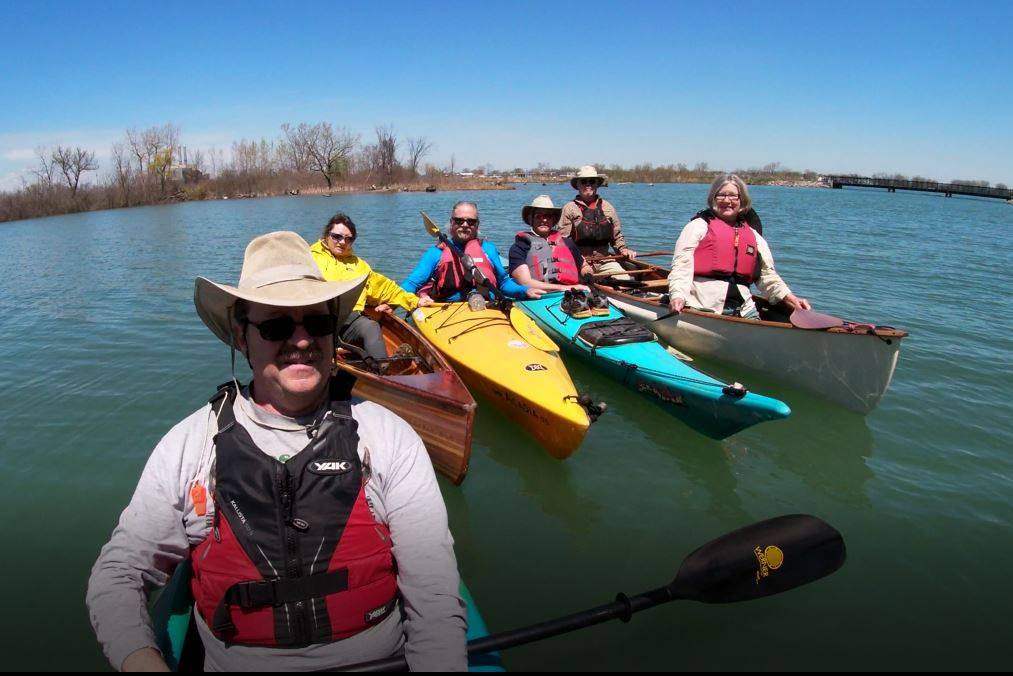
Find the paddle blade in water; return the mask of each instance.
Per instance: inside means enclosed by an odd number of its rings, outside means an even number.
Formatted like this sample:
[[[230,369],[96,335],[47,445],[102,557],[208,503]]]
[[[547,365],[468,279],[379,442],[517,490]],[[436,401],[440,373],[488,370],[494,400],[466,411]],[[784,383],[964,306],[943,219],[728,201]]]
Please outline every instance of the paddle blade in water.
[[[790,316],[790,321],[793,326],[803,329],[820,330],[841,326],[845,323],[843,319],[829,315],[815,312],[810,310],[795,309]]]
[[[843,565],[846,554],[843,538],[836,529],[816,517],[805,515],[787,515],[760,522],[725,535],[702,546],[685,559],[675,579],[669,587],[674,597],[710,603],[727,603],[755,599],[789,590],[831,574]]]

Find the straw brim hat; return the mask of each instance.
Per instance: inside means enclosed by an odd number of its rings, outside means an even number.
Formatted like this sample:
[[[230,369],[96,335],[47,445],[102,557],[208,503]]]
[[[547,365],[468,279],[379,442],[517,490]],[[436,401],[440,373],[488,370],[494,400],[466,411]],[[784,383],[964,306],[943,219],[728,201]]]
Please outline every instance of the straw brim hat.
[[[586,165],[579,169],[576,176],[571,179],[570,184],[575,189],[579,189],[578,182],[584,179],[597,179],[598,187],[604,186],[608,186],[608,179],[606,175],[598,173],[594,166]]]
[[[294,232],[275,232],[256,238],[248,245],[238,286],[217,283],[203,277],[196,278],[194,290],[194,303],[198,315],[208,328],[227,345],[233,346],[232,321],[232,310],[238,298],[249,302],[281,307],[301,307],[327,303],[342,325],[358,299],[366,281],[366,276],[344,281],[331,282],[324,279],[310,252],[308,243]]]
[[[534,199],[532,203],[523,207],[521,212],[522,220],[527,224],[531,224],[530,218],[535,211],[541,211],[553,213],[557,223],[561,215],[562,208],[555,207],[551,199],[548,195],[540,195]]]

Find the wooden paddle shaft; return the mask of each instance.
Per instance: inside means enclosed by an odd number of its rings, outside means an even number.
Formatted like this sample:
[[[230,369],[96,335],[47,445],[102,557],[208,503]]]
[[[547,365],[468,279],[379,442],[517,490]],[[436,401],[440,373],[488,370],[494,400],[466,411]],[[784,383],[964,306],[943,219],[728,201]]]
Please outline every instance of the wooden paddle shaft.
[[[612,260],[627,260],[629,257],[625,255],[615,254],[616,255],[595,256],[593,255],[585,256],[586,259],[593,262],[602,262]],[[672,255],[672,251],[650,251],[652,252],[637,253],[637,257]]]

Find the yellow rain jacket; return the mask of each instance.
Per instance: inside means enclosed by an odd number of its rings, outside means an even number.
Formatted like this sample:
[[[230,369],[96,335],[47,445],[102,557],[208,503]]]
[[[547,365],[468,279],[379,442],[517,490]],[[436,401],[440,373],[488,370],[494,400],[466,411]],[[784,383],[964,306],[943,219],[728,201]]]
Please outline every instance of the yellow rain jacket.
[[[353,310],[361,312],[366,305],[374,306],[386,303],[399,306],[408,311],[414,310],[418,305],[418,297],[405,291],[394,281],[372,270],[368,263],[353,254],[337,258],[328,250],[322,240],[319,240],[309,248],[325,279],[329,281],[342,281],[368,275],[367,282]]]

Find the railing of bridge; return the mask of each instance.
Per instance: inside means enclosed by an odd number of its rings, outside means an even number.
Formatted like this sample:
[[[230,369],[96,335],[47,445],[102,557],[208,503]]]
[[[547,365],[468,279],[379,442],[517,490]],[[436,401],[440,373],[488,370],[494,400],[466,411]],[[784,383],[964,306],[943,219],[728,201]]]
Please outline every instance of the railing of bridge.
[[[928,181],[920,181],[854,176],[831,175],[823,177],[824,181],[833,185],[840,185],[874,187],[880,188],[913,190],[1000,198],[1009,200],[1013,199],[1013,189],[955,184],[950,184]]]

